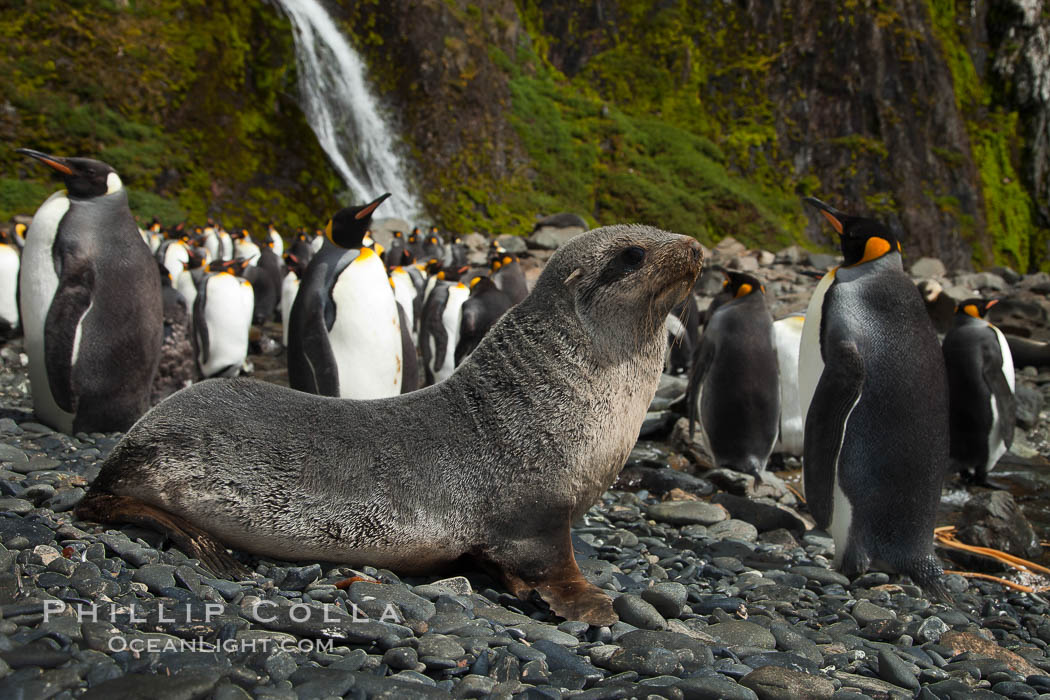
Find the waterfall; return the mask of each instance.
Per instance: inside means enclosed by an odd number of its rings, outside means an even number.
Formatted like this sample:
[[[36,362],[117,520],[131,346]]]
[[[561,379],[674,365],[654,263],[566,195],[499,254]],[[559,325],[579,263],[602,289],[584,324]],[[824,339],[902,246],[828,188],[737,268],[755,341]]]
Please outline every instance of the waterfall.
[[[411,185],[407,169],[397,153],[396,140],[383,117],[377,100],[366,85],[364,64],[318,0],[276,0],[292,23],[301,97],[307,119],[321,146],[359,203],[370,201],[387,190],[393,194],[377,213],[379,217],[396,216],[412,221],[424,211],[409,189]]]

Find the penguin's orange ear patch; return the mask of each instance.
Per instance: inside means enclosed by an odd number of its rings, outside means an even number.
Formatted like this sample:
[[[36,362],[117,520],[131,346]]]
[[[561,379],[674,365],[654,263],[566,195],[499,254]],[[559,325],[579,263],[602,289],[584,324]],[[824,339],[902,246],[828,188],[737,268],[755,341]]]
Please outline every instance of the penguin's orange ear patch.
[[[963,311],[967,314],[975,318],[981,318],[977,308],[975,304],[968,304],[963,307]]]
[[[884,238],[873,236],[867,240],[863,257],[858,264],[874,260],[890,252],[892,248],[889,242]]]
[[[752,284],[745,283],[740,286],[735,296],[737,298],[750,294],[753,290]]]

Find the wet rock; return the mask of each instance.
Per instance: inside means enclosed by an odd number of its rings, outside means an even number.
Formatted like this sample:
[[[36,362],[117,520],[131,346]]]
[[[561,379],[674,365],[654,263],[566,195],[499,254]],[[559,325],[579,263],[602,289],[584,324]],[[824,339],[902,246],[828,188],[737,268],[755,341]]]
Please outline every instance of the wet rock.
[[[752,622],[741,620],[730,620],[714,624],[707,628],[706,632],[728,646],[741,646],[772,650],[776,645],[776,640],[770,631]]]
[[[688,591],[684,585],[674,582],[657,583],[654,587],[642,592],[641,596],[644,601],[650,603],[660,615],[670,618],[678,617],[687,599]]]
[[[1040,556],[1042,552],[1039,540],[1030,524],[1009,492],[999,490],[974,494],[963,507],[962,520],[965,525],[960,528],[957,536],[963,542],[974,545],[999,549],[1023,558],[1032,558]]]
[[[826,678],[775,666],[768,666],[756,669],[741,679],[740,684],[755,691],[760,700],[830,700],[835,690],[834,684]]]
[[[756,500],[727,493],[719,493],[712,498],[711,502],[724,506],[728,511],[731,517],[747,522],[755,526],[759,532],[764,532],[777,529],[783,529],[804,532],[806,528],[806,523],[799,515],[790,509],[781,506],[771,501]]]
[[[171,676],[134,673],[100,683],[81,696],[85,700],[137,700],[141,698],[196,698],[205,697],[217,684],[223,675],[221,671],[208,669],[188,669]]]
[[[650,630],[667,630],[667,622],[654,606],[636,595],[625,594],[616,598],[613,602],[613,606],[622,621],[635,627]]]
[[[918,690],[920,686],[917,676],[918,668],[913,664],[908,663],[895,653],[887,649],[881,649],[878,654],[878,670],[880,678],[897,686],[911,690]]]
[[[1026,676],[1037,675],[1042,675],[1042,671],[1031,663],[1016,653],[1003,648],[996,643],[967,632],[954,630],[946,632],[940,636],[938,643],[955,654],[971,652],[976,656],[999,660],[1004,662],[1008,668]]]
[[[758,700],[758,697],[754,691],[731,680],[721,675],[683,679],[676,683],[675,687],[683,691],[686,700]]]
[[[697,501],[673,501],[651,505],[646,512],[651,519],[675,525],[688,525],[692,524],[709,525],[728,519],[729,515],[723,507],[713,504]]]

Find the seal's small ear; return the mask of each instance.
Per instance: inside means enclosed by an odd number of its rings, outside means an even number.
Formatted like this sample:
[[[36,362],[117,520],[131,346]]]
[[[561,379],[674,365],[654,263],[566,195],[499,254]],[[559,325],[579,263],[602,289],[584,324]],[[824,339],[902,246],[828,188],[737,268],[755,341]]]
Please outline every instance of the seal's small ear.
[[[575,268],[564,281],[564,284],[571,289],[575,287],[577,283],[578,284],[583,273],[583,268]]]

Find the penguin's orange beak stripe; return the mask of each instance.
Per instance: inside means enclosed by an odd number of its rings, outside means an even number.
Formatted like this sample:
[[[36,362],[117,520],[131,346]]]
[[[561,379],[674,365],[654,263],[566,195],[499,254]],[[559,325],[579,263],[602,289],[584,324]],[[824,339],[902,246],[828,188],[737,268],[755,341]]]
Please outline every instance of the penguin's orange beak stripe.
[[[822,214],[826,217],[836,231],[841,235],[843,232],[843,227],[841,222],[833,215],[829,212],[825,210],[820,210]]]

